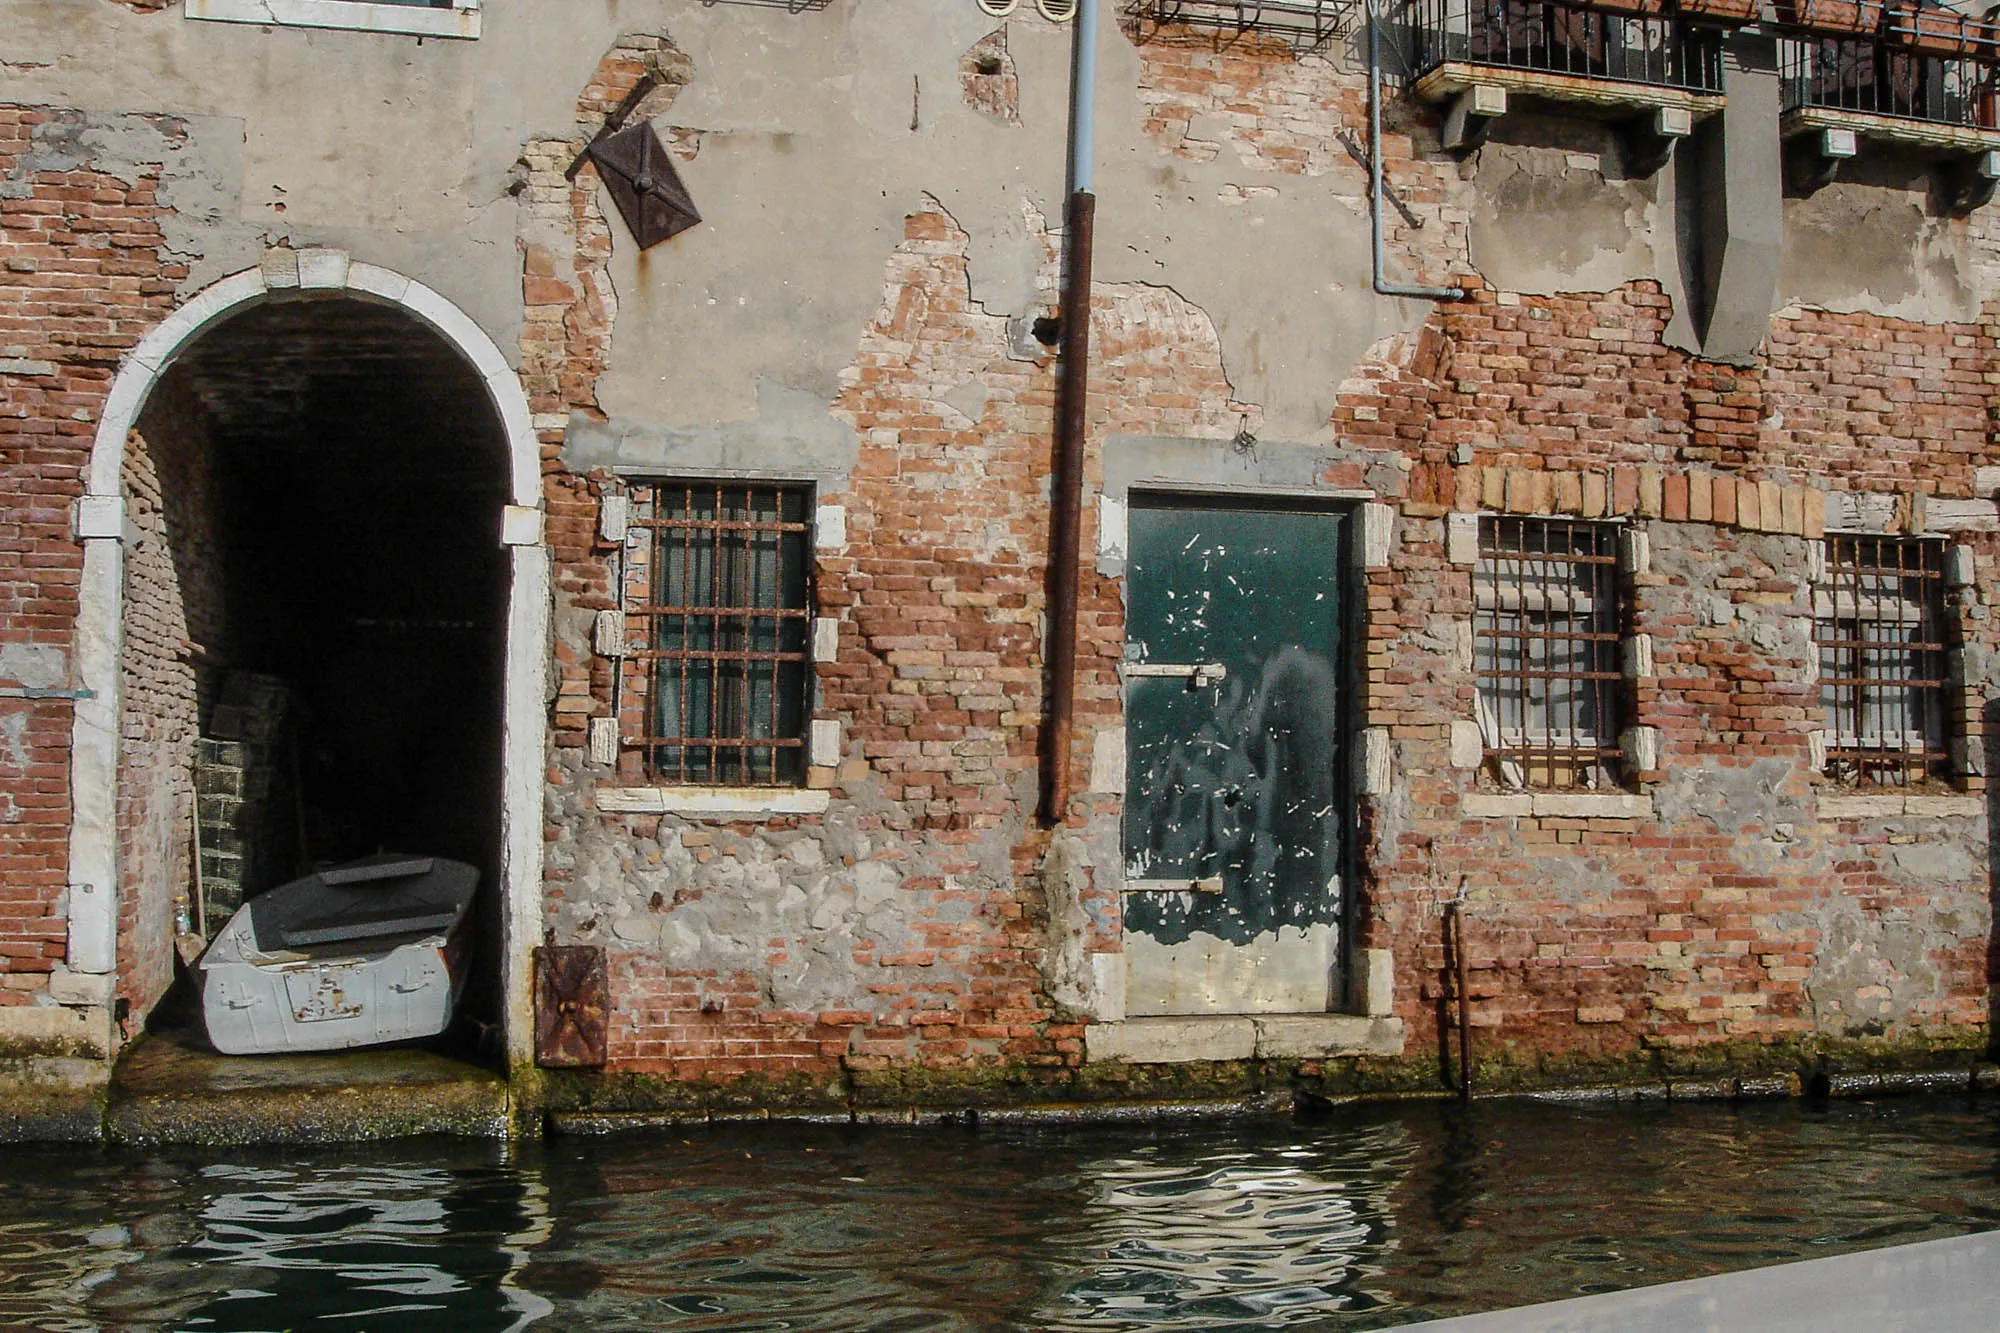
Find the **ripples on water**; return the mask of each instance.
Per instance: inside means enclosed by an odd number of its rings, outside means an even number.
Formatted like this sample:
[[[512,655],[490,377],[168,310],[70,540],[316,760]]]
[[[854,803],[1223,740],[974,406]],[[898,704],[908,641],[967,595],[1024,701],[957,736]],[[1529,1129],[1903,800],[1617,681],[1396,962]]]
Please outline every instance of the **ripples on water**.
[[[1913,1098],[1872,1104],[1609,1107],[1522,1104],[1354,1109],[1315,1123],[905,1131],[762,1125],[521,1146],[429,1142],[296,1152],[235,1152],[223,1163],[195,1154],[13,1149],[0,1165],[0,1328],[252,1330],[917,1330],[1364,1329],[2000,1226],[2000,1102]]]

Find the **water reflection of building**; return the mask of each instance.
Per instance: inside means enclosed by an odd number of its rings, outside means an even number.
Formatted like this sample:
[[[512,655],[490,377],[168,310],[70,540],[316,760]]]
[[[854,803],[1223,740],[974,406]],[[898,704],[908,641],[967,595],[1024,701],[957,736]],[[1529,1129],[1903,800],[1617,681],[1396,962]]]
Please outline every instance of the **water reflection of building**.
[[[547,1235],[542,1186],[532,1175],[497,1166],[316,1165],[310,1163],[212,1164],[187,1173],[181,1188],[198,1201],[175,1235],[113,1256],[80,1312],[114,1324],[198,1330],[255,1330],[315,1326],[522,1330],[553,1311],[548,1301],[521,1288],[516,1279],[530,1249]]]
[[[1315,1138],[1294,1134],[1277,1143],[1235,1128],[1215,1131],[1209,1149],[1190,1151],[1185,1138],[1124,1147],[1083,1167],[1089,1198],[1067,1252],[1070,1261],[1035,1313],[1034,1326],[1051,1328],[1160,1327],[1195,1329],[1264,1326],[1363,1314],[1390,1302],[1379,1286],[1384,1254],[1397,1245],[1392,1198],[1407,1176],[1416,1147],[1402,1121],[1385,1121]]]

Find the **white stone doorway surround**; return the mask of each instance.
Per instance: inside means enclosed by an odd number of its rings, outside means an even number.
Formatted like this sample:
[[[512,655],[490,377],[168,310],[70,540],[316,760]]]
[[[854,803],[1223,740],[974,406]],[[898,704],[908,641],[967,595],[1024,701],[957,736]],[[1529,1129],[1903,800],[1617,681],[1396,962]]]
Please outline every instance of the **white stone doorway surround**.
[[[174,360],[216,323],[261,303],[307,291],[397,307],[453,346],[480,376],[504,433],[508,454],[510,503],[501,517],[501,540],[510,550],[505,643],[501,872],[504,1020],[510,1065],[529,1060],[532,1048],[531,961],[541,915],[543,773],[546,748],[545,684],[550,618],[550,559],[544,540],[539,448],[526,398],[517,376],[490,337],[456,305],[416,281],[333,250],[271,250],[262,265],[216,282],[174,311],[126,357],[106,397],[75,522],[84,557],[74,648],[74,679],[83,696],[75,704],[71,756],[72,817],[67,882],[67,968],[108,1008],[116,970],[119,869],[117,798],[123,598],[123,508],[121,476],[127,441],[155,383]]]

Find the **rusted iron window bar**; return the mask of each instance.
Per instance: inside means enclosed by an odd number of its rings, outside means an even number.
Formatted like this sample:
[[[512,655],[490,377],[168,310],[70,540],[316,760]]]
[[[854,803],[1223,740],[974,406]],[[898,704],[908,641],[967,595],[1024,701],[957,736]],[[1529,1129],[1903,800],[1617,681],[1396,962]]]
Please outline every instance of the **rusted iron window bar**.
[[[1636,83],[1710,94],[1721,91],[1721,36],[1716,29],[1691,24],[1669,14],[1620,14],[1549,0],[1409,0],[1405,12],[1414,42],[1413,77],[1420,78],[1444,63],[1464,62],[1599,80]]]
[[[653,484],[633,489],[633,525],[648,533],[650,592],[626,613],[637,625],[639,647],[629,654],[643,669],[648,692],[640,744],[649,779],[684,784],[791,785],[802,779],[809,650],[810,584],[808,493],[804,487],[706,483]]]
[[[1965,127],[1992,128],[2000,125],[2000,72],[1993,64],[1970,59],[1952,58],[1902,49],[1873,37],[1840,38],[1814,36],[1779,41],[1782,109],[1824,108],[1897,117]]]
[[[1495,516],[1482,518],[1475,581],[1474,653],[1479,718],[1489,766],[1507,786],[1540,788],[1607,788],[1617,784],[1625,686],[1620,660],[1622,633],[1615,524]]]
[[[1950,776],[1947,697],[1949,650],[1945,621],[1944,542],[1938,539],[1863,535],[1830,535],[1825,541],[1825,574],[1815,593],[1815,637],[1819,658],[1819,684],[1827,731],[1826,770],[1831,778],[1860,785],[1901,786]]]

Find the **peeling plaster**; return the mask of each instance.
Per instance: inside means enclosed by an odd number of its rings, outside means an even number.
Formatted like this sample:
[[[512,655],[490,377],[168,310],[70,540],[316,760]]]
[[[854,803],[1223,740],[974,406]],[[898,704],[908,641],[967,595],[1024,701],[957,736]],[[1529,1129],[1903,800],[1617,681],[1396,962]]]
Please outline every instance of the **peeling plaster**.
[[[1808,197],[1785,200],[1787,244],[1779,283],[1779,305],[1806,304],[1838,312],[1865,312],[1923,322],[1976,322],[1979,317],[1979,295],[1973,276],[1969,230],[1962,222],[1932,215],[1926,207],[1927,176],[1920,168],[1860,182],[1839,180]]]

